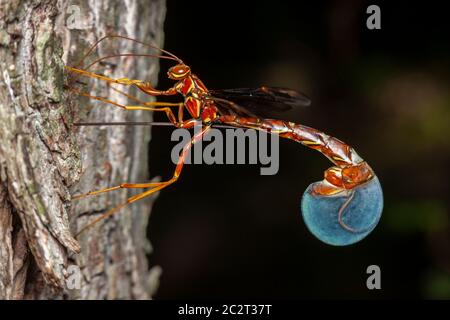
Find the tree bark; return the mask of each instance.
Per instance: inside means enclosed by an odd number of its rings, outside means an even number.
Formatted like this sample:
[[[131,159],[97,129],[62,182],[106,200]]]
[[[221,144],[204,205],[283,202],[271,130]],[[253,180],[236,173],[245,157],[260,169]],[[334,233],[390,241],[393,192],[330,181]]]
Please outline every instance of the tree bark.
[[[92,227],[75,239],[75,232],[107,210],[125,201],[130,195],[124,189],[93,197],[72,201],[71,195],[116,185],[125,182],[142,182],[148,179],[148,145],[151,131],[145,127],[75,127],[72,123],[82,121],[151,121],[152,114],[138,111],[130,113],[110,105],[78,97],[64,89],[68,81],[64,65],[75,65],[91,44],[106,34],[119,34],[161,46],[163,39],[163,22],[165,14],[165,0],[105,0],[67,1],[0,0],[0,244],[0,299],[149,299],[157,288],[160,267],[149,268],[146,256],[151,250],[146,231],[153,198],[145,199],[124,208],[118,213]],[[155,86],[159,69],[157,59],[129,58],[115,59],[92,70],[114,78],[148,79]],[[92,58],[119,53],[145,52],[143,48],[131,41],[108,39],[95,49]],[[116,102],[127,104],[127,99],[102,83],[84,77],[79,79],[86,84],[80,87],[93,95],[100,95]],[[139,93],[129,93],[139,97]]]

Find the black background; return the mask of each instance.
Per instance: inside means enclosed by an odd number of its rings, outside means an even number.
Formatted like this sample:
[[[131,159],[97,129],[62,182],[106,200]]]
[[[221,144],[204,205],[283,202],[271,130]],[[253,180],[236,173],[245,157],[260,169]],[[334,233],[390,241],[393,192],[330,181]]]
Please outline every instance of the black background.
[[[150,256],[151,264],[161,265],[163,272],[157,298],[389,298],[402,297],[425,298],[450,298],[450,252],[448,208],[448,167],[450,151],[446,121],[449,117],[449,104],[436,107],[433,98],[448,97],[449,71],[449,24],[445,8],[435,5],[393,1],[256,1],[169,1],[165,26],[165,47],[183,59],[210,89],[266,85],[290,87],[305,93],[314,101],[311,107],[292,111],[283,117],[324,131],[350,144],[374,169],[382,183],[385,199],[385,209],[380,224],[369,237],[357,244],[346,247],[331,247],[315,239],[304,226],[299,209],[301,197],[308,184],[322,179],[323,173],[331,164],[326,158],[291,141],[280,141],[280,167],[277,176],[260,176],[258,165],[187,165],[178,182],[161,192],[152,212],[148,235],[155,249]],[[151,176],[171,177],[174,166],[170,161],[171,143],[169,128],[153,128],[150,149]],[[366,267],[372,264],[380,265],[382,274],[382,290],[369,291],[366,287]],[[366,9],[371,3],[381,6],[381,30],[368,30]],[[174,84],[164,75],[168,64],[162,64],[159,88],[166,88]]]

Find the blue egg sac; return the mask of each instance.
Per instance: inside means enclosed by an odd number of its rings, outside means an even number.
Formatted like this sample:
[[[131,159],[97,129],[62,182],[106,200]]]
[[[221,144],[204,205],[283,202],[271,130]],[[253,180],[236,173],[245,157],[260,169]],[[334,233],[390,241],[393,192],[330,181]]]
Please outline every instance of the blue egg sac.
[[[312,194],[312,188],[317,182],[310,185],[306,190],[303,195],[301,207],[303,218],[308,229],[320,240],[330,245],[339,246],[349,245],[358,242],[367,236],[377,225],[381,216],[383,207],[383,195],[380,183],[376,176],[367,182],[353,189],[353,197],[350,191],[331,196],[321,196]],[[342,218],[343,226],[339,221],[339,211],[345,203],[352,197],[345,209],[342,212]]]

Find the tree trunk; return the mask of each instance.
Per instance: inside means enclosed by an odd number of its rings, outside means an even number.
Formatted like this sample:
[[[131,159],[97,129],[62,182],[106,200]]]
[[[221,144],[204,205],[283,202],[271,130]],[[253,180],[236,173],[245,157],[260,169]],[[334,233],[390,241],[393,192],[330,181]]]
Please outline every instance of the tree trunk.
[[[107,104],[81,98],[63,89],[68,80],[64,65],[75,65],[91,44],[106,34],[118,34],[161,45],[163,40],[163,22],[165,14],[165,0],[108,0],[65,1],[0,0],[0,241],[0,299],[149,299],[156,288],[160,271],[159,266],[149,270],[146,256],[151,250],[146,231],[153,198],[127,206],[118,213],[92,227],[75,239],[75,232],[110,208],[126,201],[128,191],[120,190],[71,202],[71,195],[116,185],[125,182],[142,182],[148,179],[147,155],[150,130],[145,127],[75,127],[72,123],[82,121],[151,121],[152,114],[138,111],[130,113]],[[155,84],[159,68],[157,59],[127,57],[110,61],[92,70],[114,78],[146,79]],[[146,52],[134,42],[112,38],[104,41],[94,52],[90,61],[96,57],[120,53]],[[122,103],[127,104],[126,98],[100,82],[80,76],[82,90]]]

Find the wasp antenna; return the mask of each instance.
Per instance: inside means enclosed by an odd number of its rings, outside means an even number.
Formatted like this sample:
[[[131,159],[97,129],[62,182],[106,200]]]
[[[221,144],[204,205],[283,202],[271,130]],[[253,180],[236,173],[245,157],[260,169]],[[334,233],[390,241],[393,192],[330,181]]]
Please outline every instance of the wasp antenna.
[[[174,58],[160,55],[148,54],[142,54],[124,53],[118,53],[120,54],[111,55],[102,57],[95,60],[83,69],[87,70],[97,63],[105,63],[104,60],[105,60],[117,57],[124,57],[128,56],[135,57],[148,57],[164,59],[179,61]],[[111,65],[115,66],[115,63]]]
[[[175,60],[179,62],[179,63],[183,63],[182,60],[172,53],[157,46],[157,45],[145,43],[138,40],[134,39],[124,36],[115,34],[110,34],[112,35],[106,35],[101,38],[94,43],[87,52],[86,52],[75,66],[76,67],[80,67],[85,59],[90,55],[92,54],[92,53],[99,44],[101,42],[109,38],[119,38],[131,41],[151,48],[156,49],[165,54],[169,55],[169,57],[164,56],[152,55],[153,57],[157,57],[159,58]]]
[[[104,37],[104,38],[111,37],[115,37],[124,39],[135,42],[148,47],[156,49],[172,57],[176,60],[181,63],[183,63],[183,61],[174,54],[167,50],[161,48],[155,44],[151,44],[147,43],[134,39],[124,36],[115,34],[111,34]]]

